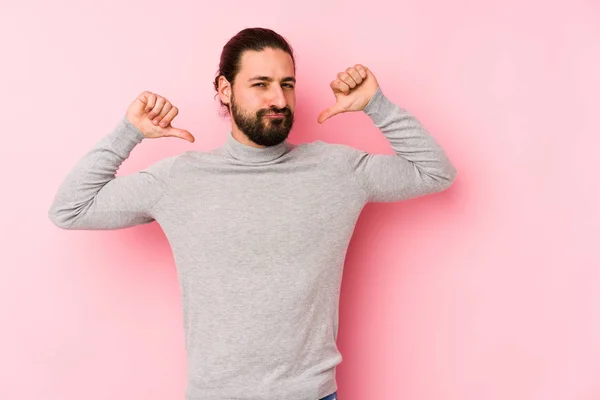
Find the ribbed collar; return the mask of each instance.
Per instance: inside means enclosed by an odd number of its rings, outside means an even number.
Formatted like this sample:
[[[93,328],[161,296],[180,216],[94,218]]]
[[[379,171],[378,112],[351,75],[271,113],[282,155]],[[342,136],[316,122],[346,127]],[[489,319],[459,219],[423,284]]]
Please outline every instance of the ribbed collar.
[[[235,159],[246,162],[255,163],[266,162],[274,160],[285,154],[288,149],[288,145],[287,140],[277,145],[260,148],[248,146],[237,141],[233,136],[231,131],[229,131],[226,142],[223,147]]]

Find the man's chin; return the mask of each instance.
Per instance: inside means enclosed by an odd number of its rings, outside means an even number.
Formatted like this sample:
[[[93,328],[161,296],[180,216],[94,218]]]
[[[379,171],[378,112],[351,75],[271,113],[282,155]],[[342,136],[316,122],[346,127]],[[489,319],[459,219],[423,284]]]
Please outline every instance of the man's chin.
[[[268,140],[269,144],[266,146],[274,146],[279,144],[286,140],[289,134],[289,131],[288,133],[284,135],[279,134],[269,137],[272,139],[277,138],[277,140],[276,141],[270,140]]]

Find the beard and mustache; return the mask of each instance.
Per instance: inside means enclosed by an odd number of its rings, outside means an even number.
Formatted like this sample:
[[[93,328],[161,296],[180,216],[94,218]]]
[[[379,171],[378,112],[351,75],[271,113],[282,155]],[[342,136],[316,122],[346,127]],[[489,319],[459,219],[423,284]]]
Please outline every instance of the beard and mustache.
[[[237,105],[232,94],[231,101],[231,110],[232,117],[238,127],[250,140],[258,145],[267,147],[277,145],[286,140],[293,125],[294,119],[294,113],[287,107],[280,109],[272,107],[269,109],[260,109],[255,114],[247,113]],[[264,117],[266,114],[283,114],[283,118],[274,118]]]

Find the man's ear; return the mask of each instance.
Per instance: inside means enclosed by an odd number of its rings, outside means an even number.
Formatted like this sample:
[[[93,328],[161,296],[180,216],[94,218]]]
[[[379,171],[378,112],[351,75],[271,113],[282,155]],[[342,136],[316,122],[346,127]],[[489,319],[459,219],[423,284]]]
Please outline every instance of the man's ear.
[[[221,75],[218,80],[218,94],[221,101],[225,104],[229,105],[230,103],[231,94],[232,88],[230,82],[222,75]]]

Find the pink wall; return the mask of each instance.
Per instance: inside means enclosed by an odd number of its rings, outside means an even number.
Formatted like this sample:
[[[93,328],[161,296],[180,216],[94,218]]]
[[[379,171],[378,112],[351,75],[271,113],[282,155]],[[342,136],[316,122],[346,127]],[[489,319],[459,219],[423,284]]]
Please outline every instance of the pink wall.
[[[174,138],[142,142],[119,172],[125,174],[183,150],[209,150],[223,142],[229,121],[219,119],[212,86],[221,47],[236,31],[249,26],[269,26],[290,39],[298,57],[298,120],[291,142],[321,140],[348,144],[373,152],[391,152],[386,140],[361,113],[339,115],[322,125],[315,123],[319,111],[333,103],[328,82],[348,66],[361,62],[371,68],[387,96],[419,117],[449,153],[460,173],[453,187],[446,192],[402,203],[367,205],[360,219],[349,250],[343,285],[339,345],[345,359],[338,369],[340,400],[387,399],[436,400],[600,400],[600,331],[599,182],[600,6],[594,1],[418,1],[272,2],[213,1],[202,7],[199,2],[107,1],[93,4],[10,0],[0,4],[2,145],[0,149],[0,170],[3,174],[0,298],[0,399],[30,400],[183,399],[185,369],[179,295],[169,244],[156,224],[109,232],[62,231],[51,224],[46,213],[60,182],[76,161],[113,127],[142,89],[164,94],[181,109],[175,122],[197,136],[194,145]]]

